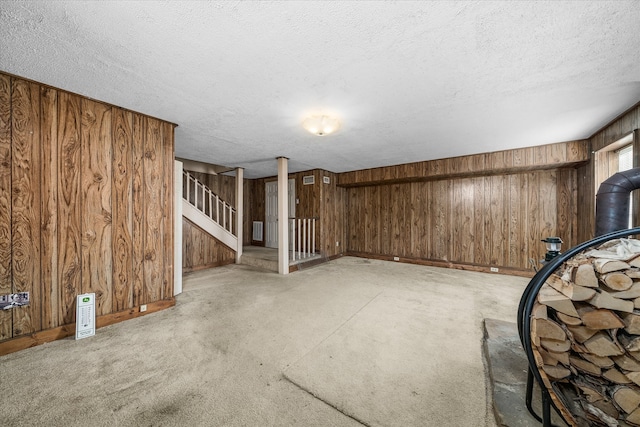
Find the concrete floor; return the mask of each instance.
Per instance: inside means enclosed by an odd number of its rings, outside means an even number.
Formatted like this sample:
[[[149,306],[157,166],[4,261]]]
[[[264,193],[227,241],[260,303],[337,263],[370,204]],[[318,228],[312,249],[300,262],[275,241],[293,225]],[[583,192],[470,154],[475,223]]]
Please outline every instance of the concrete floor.
[[[491,405],[491,393],[482,351],[484,317],[515,322],[518,301],[528,279],[346,257],[283,277],[246,266],[233,265],[192,273],[184,279],[184,291],[173,308],[98,330],[96,336],[78,341],[66,339],[0,358],[0,416],[2,425],[40,425],[293,426],[496,426]]]

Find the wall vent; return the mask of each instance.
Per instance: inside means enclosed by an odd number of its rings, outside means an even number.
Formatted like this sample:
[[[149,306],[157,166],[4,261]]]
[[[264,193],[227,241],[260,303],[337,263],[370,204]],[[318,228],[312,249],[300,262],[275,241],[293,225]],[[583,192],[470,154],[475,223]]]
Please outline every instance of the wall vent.
[[[263,241],[263,227],[264,225],[262,221],[253,221],[253,233],[252,240],[255,241]]]
[[[303,179],[303,185],[312,185],[315,183],[315,179],[313,175],[308,175],[310,176],[304,176]]]

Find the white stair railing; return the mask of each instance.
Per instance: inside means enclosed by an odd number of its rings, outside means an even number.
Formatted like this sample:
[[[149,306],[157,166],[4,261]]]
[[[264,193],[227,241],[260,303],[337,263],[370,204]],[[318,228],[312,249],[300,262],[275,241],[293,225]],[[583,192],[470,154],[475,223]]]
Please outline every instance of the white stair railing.
[[[194,207],[203,213],[227,231],[235,236],[237,235],[234,226],[237,226],[236,209],[221,199],[205,185],[199,181],[185,170],[183,170],[183,196],[186,201]]]
[[[315,234],[316,218],[289,218],[289,222],[293,245],[292,246],[291,257],[292,261],[308,258],[315,255]]]

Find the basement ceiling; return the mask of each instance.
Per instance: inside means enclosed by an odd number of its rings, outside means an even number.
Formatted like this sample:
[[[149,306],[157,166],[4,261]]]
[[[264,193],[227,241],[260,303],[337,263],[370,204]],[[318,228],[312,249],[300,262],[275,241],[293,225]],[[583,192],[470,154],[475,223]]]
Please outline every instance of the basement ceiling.
[[[168,1],[1,1],[0,6],[0,70],[176,123],[176,156],[231,167],[245,167],[247,178],[275,175],[278,155],[290,158],[290,172],[318,168],[338,172],[588,138],[593,133],[640,100],[640,8],[636,1],[530,1],[508,2],[482,1],[413,2],[321,1],[228,1],[220,2]],[[342,119],[342,128],[334,135],[320,137],[309,134],[300,126],[306,115],[328,111]]]

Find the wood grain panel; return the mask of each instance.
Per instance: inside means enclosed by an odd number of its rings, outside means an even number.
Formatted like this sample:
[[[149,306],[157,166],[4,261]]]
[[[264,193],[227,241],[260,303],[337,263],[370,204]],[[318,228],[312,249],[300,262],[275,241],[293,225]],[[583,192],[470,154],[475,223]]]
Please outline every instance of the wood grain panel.
[[[41,90],[41,142],[42,170],[40,187],[41,191],[41,280],[42,310],[42,328],[47,329],[59,326],[58,314],[60,310],[58,297],[60,292],[58,269],[58,180],[58,108],[57,91],[44,86]]]
[[[472,178],[473,184],[473,206],[474,222],[473,226],[474,230],[474,246],[473,250],[474,258],[473,262],[478,264],[485,265],[489,263],[490,254],[485,244],[485,234],[489,232],[485,222],[488,220],[488,212],[485,208],[485,197],[487,193],[485,190],[485,179],[482,177]]]
[[[539,174],[534,172],[526,175],[528,190],[526,194],[527,199],[527,214],[526,243],[531,252],[535,254],[532,258],[537,261],[541,259],[539,255],[545,253],[539,249],[542,248],[540,239],[548,236],[541,237],[540,231],[542,222],[540,214],[540,197],[541,191],[539,179]]]
[[[12,88],[12,270],[13,292],[29,292],[31,301],[29,305],[13,309],[13,337],[34,332],[40,330],[42,325],[41,318],[42,300],[40,282],[40,209],[40,174],[41,170],[40,149],[40,88],[37,84],[14,78]]]
[[[235,262],[235,252],[214,238],[186,219],[183,219],[183,262],[182,266],[183,272],[188,272],[206,268],[210,268]]]
[[[540,236],[540,240],[549,236],[557,236],[557,220],[556,216],[557,212],[557,208],[556,191],[552,191],[556,189],[557,178],[556,171],[552,171],[548,173],[538,173],[538,178],[540,187],[542,190],[540,193],[540,207],[539,214],[541,219]]]
[[[83,98],[82,104],[81,149],[81,173],[82,233],[82,293],[95,293],[96,315],[103,315],[111,312],[113,307],[113,284],[112,209],[112,119],[110,106]]]
[[[58,161],[58,234],[59,238],[58,279],[60,288],[59,297],[59,309],[58,318],[59,324],[68,324],[75,321],[75,299],[77,294],[81,293],[82,276],[81,261],[81,237],[80,226],[81,222],[80,185],[80,140],[81,118],[80,108],[81,102],[80,97],[60,91],[58,95],[58,142],[59,146]]]
[[[162,175],[163,181],[163,210],[164,252],[163,257],[164,263],[163,278],[162,299],[173,298],[174,274],[174,241],[172,229],[174,222],[173,202],[174,198],[174,138],[174,125],[163,121],[162,137],[163,161],[164,171]],[[233,206],[236,206],[235,199],[235,177],[232,176],[234,201]],[[242,224],[235,224],[234,227],[242,226]]]
[[[11,212],[12,208],[11,201],[11,177],[12,173],[11,154],[11,78],[0,73],[0,294],[8,294],[12,292],[11,243],[12,239],[11,224]],[[0,341],[11,338],[13,334],[13,319],[12,312],[8,310],[0,310]]]
[[[391,246],[392,232],[390,225],[390,217],[391,185],[382,185],[379,189],[379,205],[377,206],[378,212],[378,216],[380,219],[380,228],[378,232],[380,236],[378,253],[392,254],[391,250],[392,250]],[[364,225],[360,223],[359,234],[361,236],[364,232]],[[361,214],[358,218],[362,218]]]
[[[133,191],[133,113],[117,108],[112,108],[113,142],[113,189],[112,193],[113,265],[113,291],[112,310],[117,312],[133,307],[133,268],[134,264],[133,251],[133,201],[132,197]]]
[[[162,297],[163,264],[164,246],[163,219],[163,194],[162,185],[163,163],[162,136],[162,128],[159,120],[145,117],[146,129],[144,144],[144,197],[146,201],[144,214],[145,218],[144,260],[143,265],[144,279],[145,301],[150,302],[159,301]]]
[[[557,235],[561,237],[565,248],[572,248],[576,243],[573,236],[574,232],[573,227],[577,213],[574,208],[575,192],[575,170],[571,169],[563,169],[558,171],[558,175],[556,188],[557,194],[556,213],[557,231]]]
[[[133,215],[132,224],[132,241],[133,245],[132,252],[133,259],[132,296],[134,306],[138,306],[147,302],[145,294],[144,273],[145,245],[145,228],[146,224],[145,220],[146,204],[145,178],[144,163],[145,149],[146,121],[144,116],[133,113],[133,166],[132,196],[133,202],[132,211]]]
[[[370,185],[389,184],[397,182],[405,182],[448,179],[457,178],[470,178],[480,175],[494,175],[498,172],[505,174],[521,173],[532,170],[553,169],[564,167],[575,167],[588,162],[590,157],[589,146],[589,140],[580,140],[546,145],[451,158],[426,161],[338,174],[338,184],[345,187]]]
[[[504,210],[505,204],[505,180],[504,176],[493,176],[489,178],[489,184],[491,191],[489,211],[490,213],[490,240],[489,244],[490,250],[490,264],[496,266],[505,265],[503,260],[505,236],[504,222],[505,214]]]
[[[429,258],[450,261],[449,248],[449,231],[450,225],[449,218],[449,191],[450,181],[443,180],[441,181],[435,181],[431,183],[432,190],[431,207],[430,211],[432,216],[432,227],[433,231],[432,238],[432,254]]]

